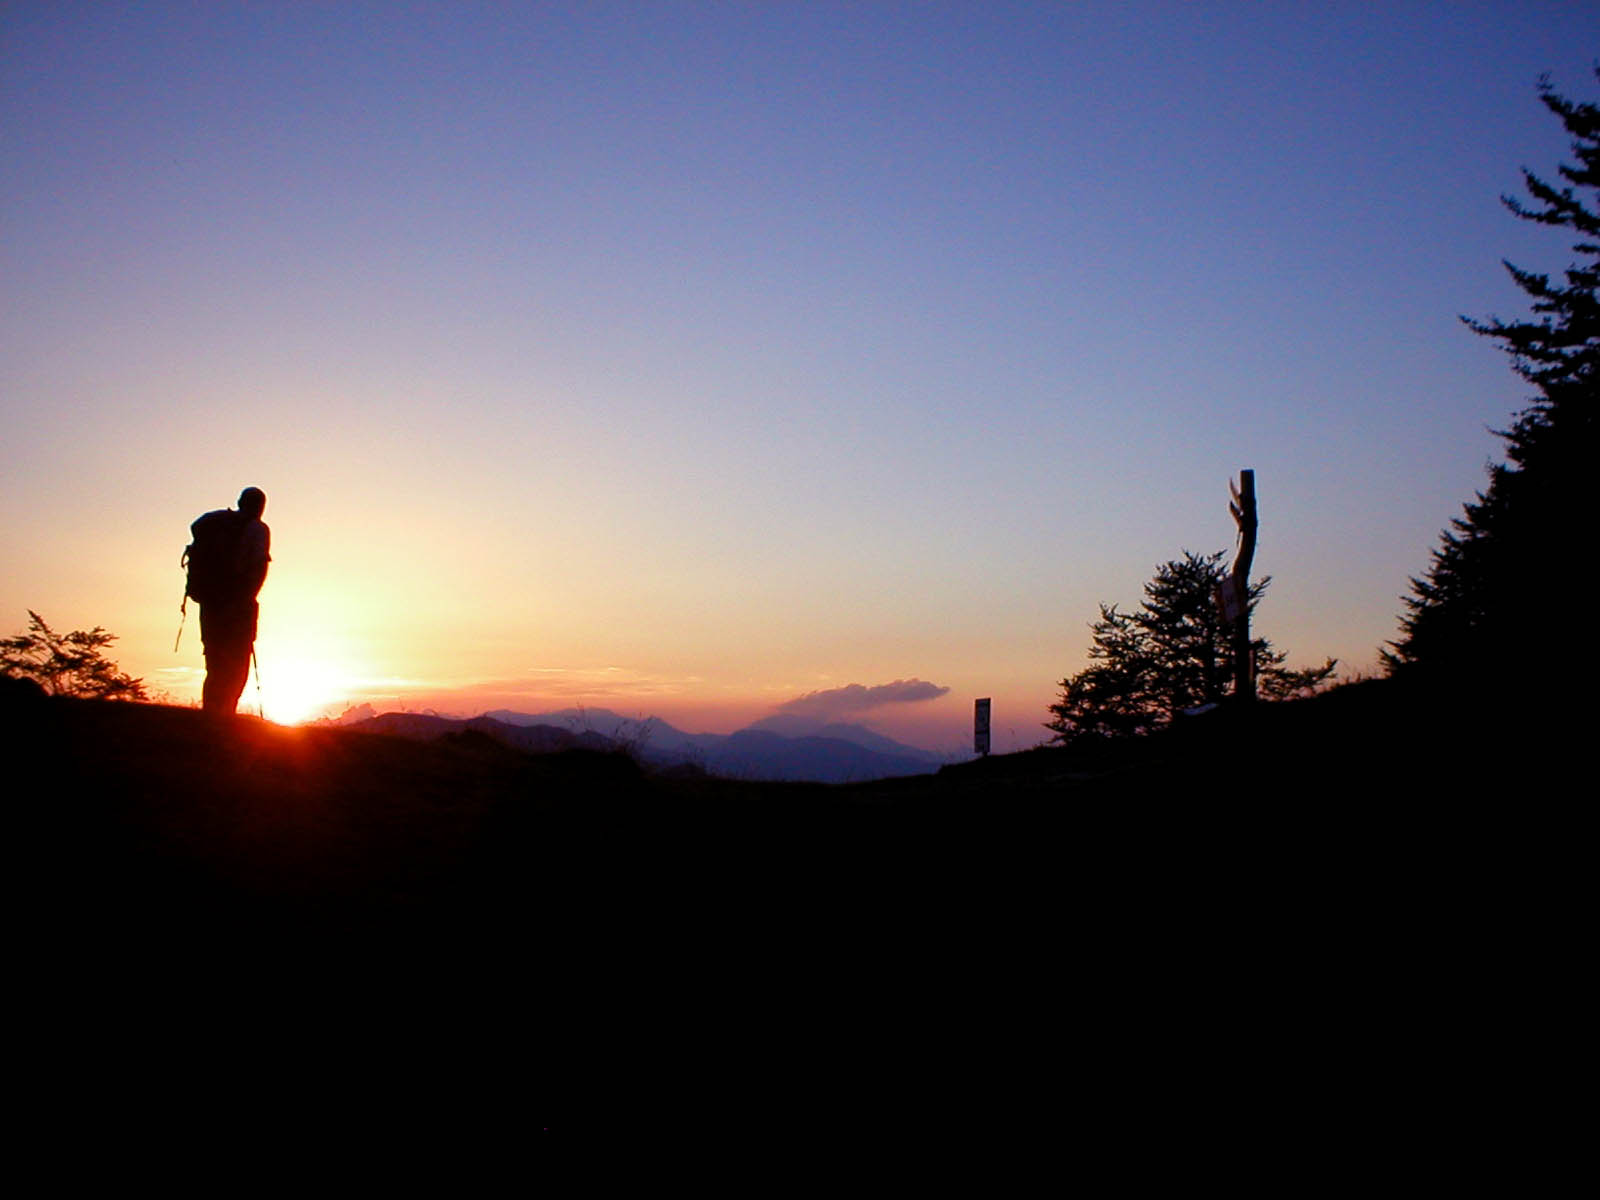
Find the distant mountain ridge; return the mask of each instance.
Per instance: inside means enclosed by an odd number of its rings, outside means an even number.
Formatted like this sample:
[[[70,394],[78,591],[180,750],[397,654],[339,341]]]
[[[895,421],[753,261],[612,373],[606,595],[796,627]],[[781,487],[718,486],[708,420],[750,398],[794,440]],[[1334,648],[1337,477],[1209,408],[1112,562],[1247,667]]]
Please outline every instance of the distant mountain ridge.
[[[425,740],[469,730],[484,734],[520,751],[540,754],[571,748],[627,750],[643,762],[663,768],[689,764],[719,777],[757,781],[844,783],[931,773],[945,761],[934,753],[897,742],[863,726],[774,717],[729,734],[688,733],[657,717],[632,719],[607,709],[569,709],[537,714],[498,709],[467,720],[432,715],[394,712],[369,716],[372,710],[364,705],[339,722],[354,730],[388,733]]]
[[[449,718],[431,714],[390,712],[349,723],[345,727],[356,731],[386,733],[423,741],[468,731],[484,734],[514,749],[528,753],[549,753],[571,749],[612,750],[618,748],[613,740],[591,731],[578,732],[550,725],[516,725],[485,716],[468,719]]]

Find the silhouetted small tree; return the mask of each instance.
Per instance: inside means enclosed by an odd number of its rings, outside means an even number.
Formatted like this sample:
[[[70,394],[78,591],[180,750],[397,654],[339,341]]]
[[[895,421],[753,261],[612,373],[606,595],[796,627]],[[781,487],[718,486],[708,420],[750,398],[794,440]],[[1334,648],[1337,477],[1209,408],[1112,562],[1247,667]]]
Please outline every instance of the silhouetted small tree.
[[[1508,430],[1497,431],[1506,444],[1507,461],[1489,468],[1489,485],[1444,532],[1424,578],[1414,579],[1401,622],[1402,636],[1383,654],[1389,672],[1448,678],[1539,674],[1552,680],[1575,667],[1570,654],[1553,654],[1529,635],[1552,602],[1577,588],[1571,576],[1582,558],[1571,539],[1586,508],[1588,474],[1594,464],[1597,363],[1600,359],[1600,136],[1600,106],[1572,102],[1554,93],[1547,79],[1540,82],[1541,99],[1570,133],[1577,164],[1557,167],[1565,186],[1555,186],[1524,168],[1522,177],[1533,204],[1503,196],[1503,204],[1520,219],[1573,230],[1575,259],[1561,281],[1505,263],[1515,283],[1530,298],[1533,318],[1514,321],[1462,319],[1473,331],[1501,342],[1517,373],[1539,390]]]
[[[102,628],[58,634],[51,630],[37,613],[30,610],[28,631],[0,640],[0,674],[33,680],[49,695],[111,699],[146,700],[144,681],[123,673],[101,652],[116,638]]]
[[[1162,564],[1144,588],[1145,598],[1137,612],[1121,613],[1115,605],[1100,605],[1100,618],[1091,625],[1090,666],[1061,682],[1061,701],[1049,707],[1053,717],[1046,725],[1062,743],[1084,735],[1119,736],[1147,733],[1166,724],[1181,710],[1223,700],[1233,673],[1233,644],[1217,609],[1216,590],[1226,576],[1225,551],[1202,556],[1184,550],[1182,558]],[[1281,667],[1286,655],[1273,649],[1265,638],[1255,638],[1251,645],[1260,694],[1267,699],[1283,699],[1313,691],[1330,677],[1337,663],[1330,658],[1323,667],[1292,671]],[[1249,587],[1249,602],[1252,612],[1271,581],[1264,577]]]

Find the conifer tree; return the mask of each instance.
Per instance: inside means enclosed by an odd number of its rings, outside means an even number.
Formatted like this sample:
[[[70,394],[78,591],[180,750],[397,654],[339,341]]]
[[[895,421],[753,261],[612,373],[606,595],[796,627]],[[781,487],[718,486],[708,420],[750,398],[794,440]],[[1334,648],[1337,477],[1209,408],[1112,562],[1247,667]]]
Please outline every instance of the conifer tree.
[[[1552,603],[1575,591],[1573,534],[1583,513],[1582,473],[1594,462],[1597,361],[1600,357],[1600,204],[1600,106],[1566,100],[1544,79],[1540,98],[1570,134],[1576,163],[1559,165],[1560,184],[1553,184],[1524,168],[1522,175],[1531,202],[1503,196],[1504,205],[1520,219],[1573,231],[1575,260],[1559,280],[1506,263],[1510,276],[1531,301],[1532,317],[1515,321],[1462,319],[1473,331],[1501,342],[1517,373],[1538,390],[1502,437],[1508,461],[1490,467],[1488,485],[1443,534],[1424,578],[1414,579],[1401,622],[1402,635],[1384,655],[1389,672],[1452,680],[1466,675],[1532,678],[1571,668],[1571,659],[1534,645],[1533,628]]]
[[[1207,556],[1184,551],[1182,558],[1162,564],[1144,588],[1145,599],[1136,613],[1121,613],[1115,605],[1100,605],[1100,619],[1093,623],[1088,668],[1061,681],[1062,694],[1047,725],[1063,743],[1084,735],[1117,736],[1147,733],[1165,725],[1182,710],[1223,700],[1233,673],[1233,643],[1216,607],[1216,591],[1227,574],[1224,550]],[[1265,699],[1282,699],[1314,690],[1331,675],[1336,664],[1331,658],[1323,667],[1294,671],[1282,667],[1286,656],[1263,638],[1255,638],[1252,647],[1260,692]],[[1270,576],[1250,584],[1249,601],[1252,612],[1270,583]]]

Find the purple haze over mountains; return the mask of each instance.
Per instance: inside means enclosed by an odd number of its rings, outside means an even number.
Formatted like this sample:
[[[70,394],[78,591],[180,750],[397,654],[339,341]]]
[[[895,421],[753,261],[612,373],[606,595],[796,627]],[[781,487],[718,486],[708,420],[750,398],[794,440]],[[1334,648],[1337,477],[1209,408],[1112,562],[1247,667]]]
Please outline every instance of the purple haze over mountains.
[[[593,732],[633,748],[642,759],[664,765],[685,762],[699,764],[712,774],[737,778],[838,783],[931,772],[946,760],[933,752],[901,743],[860,725],[821,721],[794,714],[777,714],[730,734],[687,733],[656,717],[630,719],[608,709],[566,709],[537,715],[497,709],[483,716],[512,726],[548,726]]]

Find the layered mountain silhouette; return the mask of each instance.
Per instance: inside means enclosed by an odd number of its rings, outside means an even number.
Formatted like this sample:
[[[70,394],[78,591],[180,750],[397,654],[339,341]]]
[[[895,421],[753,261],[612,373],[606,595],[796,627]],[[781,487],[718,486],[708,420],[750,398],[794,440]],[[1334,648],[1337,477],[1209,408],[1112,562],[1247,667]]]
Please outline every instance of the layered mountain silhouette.
[[[401,735],[424,740],[467,731],[483,734],[521,751],[538,753],[569,749],[626,749],[646,764],[659,768],[691,768],[724,778],[758,781],[845,783],[932,773],[945,761],[930,751],[902,744],[861,725],[820,722],[786,714],[770,717],[730,734],[688,733],[655,716],[632,719],[608,709],[567,709],[535,714],[500,709],[466,720],[427,714],[389,712],[380,715],[364,704],[336,722],[350,729]]]

